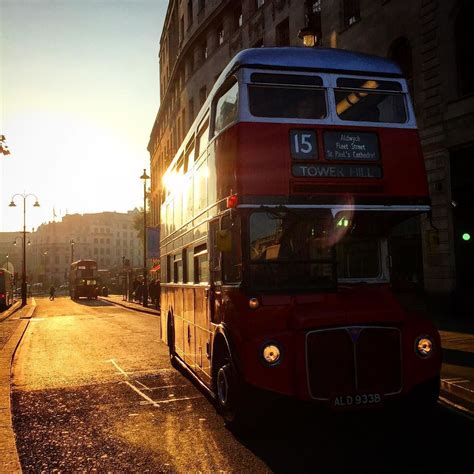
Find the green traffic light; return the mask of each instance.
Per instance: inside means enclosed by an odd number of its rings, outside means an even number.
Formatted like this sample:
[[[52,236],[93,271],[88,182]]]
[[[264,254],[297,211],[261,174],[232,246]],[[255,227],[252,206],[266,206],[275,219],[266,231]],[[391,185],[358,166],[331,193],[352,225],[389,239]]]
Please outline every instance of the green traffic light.
[[[463,240],[465,241],[469,241],[471,239],[471,235],[468,233],[464,233],[462,236]]]

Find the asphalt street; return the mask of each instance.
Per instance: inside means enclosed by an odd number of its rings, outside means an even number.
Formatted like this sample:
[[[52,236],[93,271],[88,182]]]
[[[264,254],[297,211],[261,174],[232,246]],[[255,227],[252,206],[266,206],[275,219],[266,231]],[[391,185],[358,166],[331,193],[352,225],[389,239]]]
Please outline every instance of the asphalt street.
[[[13,369],[13,403],[14,425],[23,472],[81,471],[136,472],[194,472],[198,471],[289,472],[472,472],[474,467],[472,452],[474,421],[440,406],[430,418],[320,414],[304,406],[285,402],[275,407],[271,416],[265,417],[256,430],[245,433],[233,433],[226,428],[211,403],[186,375],[170,367],[166,347],[160,340],[159,317],[135,312],[101,301],[73,301],[61,296],[52,302],[45,298],[37,298],[37,308],[16,354]]]

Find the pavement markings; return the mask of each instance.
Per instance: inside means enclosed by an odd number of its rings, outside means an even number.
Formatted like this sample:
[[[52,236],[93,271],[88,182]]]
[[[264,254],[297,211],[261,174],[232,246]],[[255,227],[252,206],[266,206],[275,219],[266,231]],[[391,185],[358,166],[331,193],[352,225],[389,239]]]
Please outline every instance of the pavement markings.
[[[157,408],[159,408],[160,404],[181,401],[191,400],[201,398],[204,396],[195,396],[178,398],[174,398],[174,394],[170,394],[169,397],[173,397],[173,398],[156,401],[151,398],[147,395],[141,390],[137,387],[128,381],[123,381],[127,385],[145,400],[140,402],[141,405],[152,405]],[[135,383],[141,385],[144,390],[155,390],[161,388],[170,388],[179,387],[183,385],[171,385],[159,387],[150,388],[146,386],[146,385],[139,381],[135,380]],[[106,361],[112,363],[119,372],[127,378],[130,378],[130,375],[121,368],[114,359],[110,359]]]
[[[448,399],[441,396],[439,396],[439,402],[444,406],[453,412],[457,414],[461,413],[464,416],[474,421],[473,413],[463,406],[456,403]]]
[[[464,383],[468,383],[472,381],[465,379],[451,379],[447,378],[449,379],[442,379],[442,381],[449,385],[452,385],[461,389],[467,391],[474,394],[474,390],[472,390],[464,386],[458,384]]]
[[[170,399],[166,399],[154,401],[154,403],[163,404],[165,404],[180,401],[190,400],[199,399],[203,398],[203,396],[191,396],[189,397],[176,398]],[[139,403],[142,405],[147,405],[151,403],[149,402],[143,402],[143,401]]]
[[[126,384],[133,390],[143,398],[150,404],[151,404],[159,409],[160,405],[149,397],[136,387],[134,385],[127,381],[125,381],[125,385]]]
[[[143,389],[148,390],[150,390],[150,388],[146,386],[146,385],[141,382],[137,380],[135,382],[140,385],[141,385]]]
[[[116,368],[118,371],[128,378],[129,378],[129,374],[128,374],[116,363],[114,359],[110,359],[106,362],[111,362]]]

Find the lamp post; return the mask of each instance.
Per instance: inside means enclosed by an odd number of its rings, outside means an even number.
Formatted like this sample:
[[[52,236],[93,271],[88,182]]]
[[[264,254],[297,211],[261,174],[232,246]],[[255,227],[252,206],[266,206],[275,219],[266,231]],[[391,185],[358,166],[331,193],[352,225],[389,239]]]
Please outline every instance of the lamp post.
[[[46,250],[41,252],[41,260],[42,268],[41,266],[43,273],[42,272],[43,277],[42,282],[43,284],[46,283],[46,258],[48,254],[48,251]]]
[[[72,238],[69,243],[70,243],[71,249],[71,263],[75,262],[74,261],[74,250],[75,242]]]
[[[316,33],[314,29],[308,26],[306,26],[300,30],[298,34],[298,38],[303,40],[304,47],[308,47],[312,48],[316,46],[317,46],[318,38]]]
[[[144,202],[144,229],[143,242],[144,248],[143,271],[143,282],[144,286],[143,293],[143,306],[146,307],[148,306],[148,292],[147,269],[147,243],[146,220],[146,184],[149,177],[146,173],[146,169],[144,169],[141,177],[139,178],[143,180],[144,188],[143,187],[144,196],[143,194]]]
[[[26,270],[26,202],[27,198],[31,196],[35,198],[35,202],[32,207],[40,207],[37,196],[33,194],[16,194],[12,196],[11,201],[8,207],[17,207],[14,201],[15,197],[19,196],[23,198],[23,251],[22,274],[22,282],[21,286],[22,302],[22,306],[25,306],[27,303],[27,293]]]

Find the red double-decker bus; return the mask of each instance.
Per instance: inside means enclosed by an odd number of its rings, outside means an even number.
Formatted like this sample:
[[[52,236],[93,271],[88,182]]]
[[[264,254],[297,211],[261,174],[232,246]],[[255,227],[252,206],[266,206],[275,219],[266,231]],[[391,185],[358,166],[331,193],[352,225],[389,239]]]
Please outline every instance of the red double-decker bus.
[[[241,420],[252,404],[247,401],[254,388],[338,409],[345,407],[364,409],[405,401],[424,406],[433,405],[438,398],[441,357],[440,339],[435,327],[424,315],[405,309],[392,289],[392,257],[388,238],[399,224],[430,209],[426,174],[415,118],[406,82],[397,66],[387,59],[334,49],[264,48],[242,51],[231,61],[220,76],[164,176],[161,215],[161,278],[162,338],[168,345],[172,361],[181,363],[215,397],[217,406],[229,424]]]
[[[97,299],[99,292],[99,288],[97,264],[96,260],[79,260],[71,263],[69,277],[69,291],[71,299],[75,300],[80,298]]]

